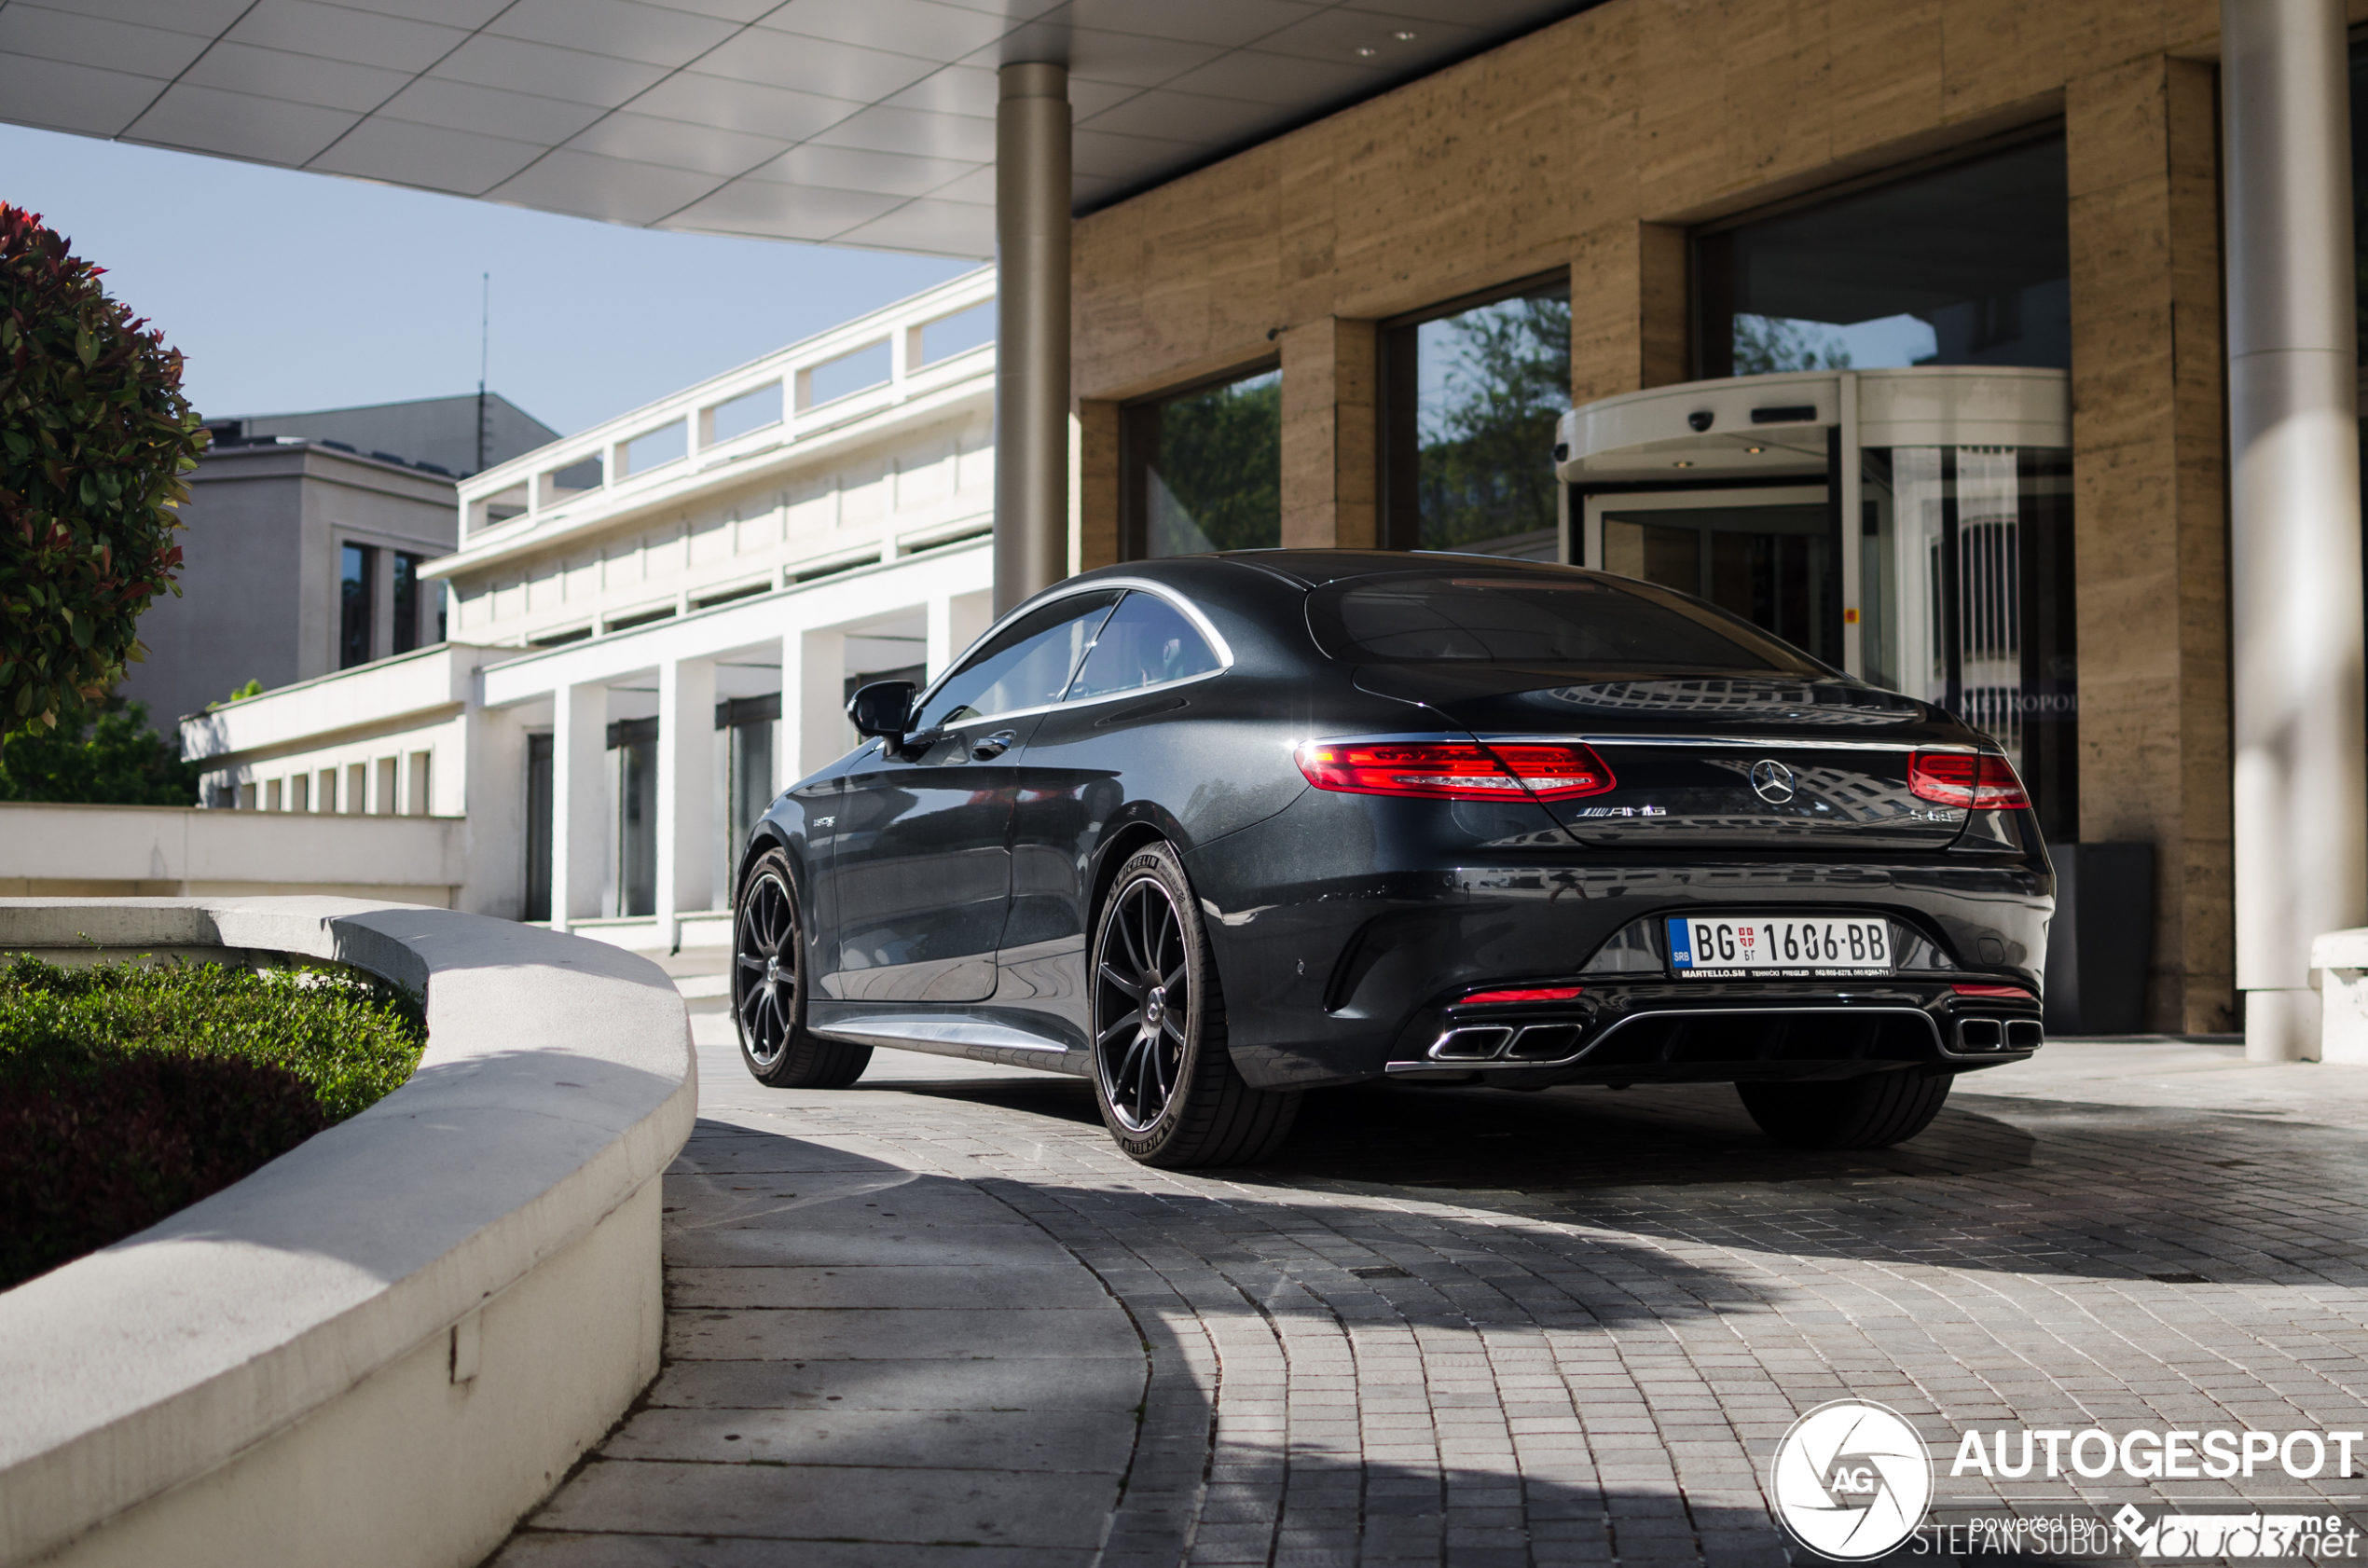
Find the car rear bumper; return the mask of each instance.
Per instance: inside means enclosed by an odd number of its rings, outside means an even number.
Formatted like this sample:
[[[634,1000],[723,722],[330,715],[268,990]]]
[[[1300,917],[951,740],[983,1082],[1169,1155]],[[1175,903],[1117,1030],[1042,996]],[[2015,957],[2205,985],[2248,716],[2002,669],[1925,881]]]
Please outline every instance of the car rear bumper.
[[[1783,984],[1590,983],[1580,997],[1553,1004],[1431,1008],[1414,1016],[1394,1043],[1384,1070],[1392,1077],[1481,1079],[1509,1085],[1838,1079],[1914,1066],[1967,1070],[2026,1059],[2044,1042],[2039,1004],[1960,997],[1949,979],[1918,977],[1841,990]]]
[[[1906,1046],[1891,1036],[1804,1057],[1800,1025],[1784,1039],[1701,1061],[1690,1038],[1618,1075],[1586,1057],[1625,1011],[1741,1008],[1753,1014],[1822,1009],[1841,1015],[1888,1008],[1930,1013],[1956,981],[2015,986],[2037,996],[2054,886],[2047,863],[2037,854],[1813,855],[1794,846],[1766,855],[1616,853],[1577,846],[1535,811],[1494,818],[1475,807],[1310,792],[1287,811],[1188,856],[1223,979],[1231,1053],[1247,1080],[1260,1088],[1314,1087],[1371,1080],[1408,1061],[1436,1070],[1426,1054],[1455,999],[1484,987],[1584,985],[1586,1000],[1553,1018],[1583,1026],[1583,1049],[1568,1060],[1461,1072],[1554,1074],[1556,1081],[1848,1074],[1900,1065]],[[1603,957],[1620,932],[1667,919],[1740,915],[1886,917],[1894,924],[1900,971],[1863,982],[1673,980],[1659,944],[1607,973]],[[1972,1066],[2014,1055],[1956,1052],[1953,1032],[1908,1018],[1926,1037],[1920,1060]],[[1675,1026],[1638,1020],[1620,1031],[1632,1043]]]

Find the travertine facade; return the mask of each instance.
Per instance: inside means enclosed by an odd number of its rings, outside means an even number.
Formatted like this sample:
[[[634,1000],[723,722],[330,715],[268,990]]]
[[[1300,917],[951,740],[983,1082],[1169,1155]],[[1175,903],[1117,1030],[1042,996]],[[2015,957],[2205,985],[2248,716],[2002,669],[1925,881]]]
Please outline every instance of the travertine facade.
[[[1075,385],[1081,406],[1081,557],[1090,567],[1117,544],[1116,405],[1275,353],[1284,355],[1284,542],[1368,543],[1375,528],[1372,323],[1468,293],[1563,268],[1573,281],[1573,397],[1576,403],[1686,378],[1687,228],[2043,123],[2064,128],[2070,170],[2083,839],[2150,839],[2159,848],[2153,1026],[2200,1032],[2232,1027],[2223,405],[2213,90],[2219,13],[2211,0],[1962,0],[1904,5],[1886,0],[1617,0],[1081,220],[1076,236]]]

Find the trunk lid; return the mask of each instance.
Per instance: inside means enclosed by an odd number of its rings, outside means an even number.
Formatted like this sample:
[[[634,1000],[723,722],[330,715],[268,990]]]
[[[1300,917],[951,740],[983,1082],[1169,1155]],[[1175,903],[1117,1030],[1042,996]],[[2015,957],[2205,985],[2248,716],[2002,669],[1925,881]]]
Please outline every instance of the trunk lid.
[[[1917,749],[1972,749],[1963,728],[1929,705],[1839,679],[1687,675],[1575,681],[1568,672],[1458,663],[1368,665],[1356,680],[1363,690],[1425,705],[1481,739],[1581,738],[1598,752],[1617,782],[1607,793],[1540,803],[1579,842],[1604,846],[1655,847],[1934,849],[1948,846],[1965,827],[1968,812],[1916,798],[1909,791],[1909,759]]]

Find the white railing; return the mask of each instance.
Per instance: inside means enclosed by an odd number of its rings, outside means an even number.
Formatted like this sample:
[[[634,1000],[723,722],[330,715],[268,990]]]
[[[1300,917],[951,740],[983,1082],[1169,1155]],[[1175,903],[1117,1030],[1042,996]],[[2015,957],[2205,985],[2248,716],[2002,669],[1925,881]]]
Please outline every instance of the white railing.
[[[681,475],[789,445],[968,379],[978,373],[980,355],[993,352],[996,270],[988,266],[461,482],[461,550],[526,536],[590,504],[624,504]]]

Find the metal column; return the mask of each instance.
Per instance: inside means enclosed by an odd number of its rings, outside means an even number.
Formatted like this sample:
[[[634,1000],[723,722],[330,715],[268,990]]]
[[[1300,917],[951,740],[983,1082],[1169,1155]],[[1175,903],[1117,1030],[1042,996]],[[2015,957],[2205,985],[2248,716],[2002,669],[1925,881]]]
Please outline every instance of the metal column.
[[[1067,574],[1070,351],[1071,116],[1064,65],[1032,62],[1001,66],[997,142],[998,309],[994,571],[994,604],[998,614]]]
[[[2363,723],[2361,573],[2353,244],[2345,10],[2342,0],[2223,0],[2222,8],[2230,421],[2236,964],[2251,1060],[2288,1060],[2319,1055],[2320,997],[2309,987],[2308,947],[2317,934],[2368,923],[2368,724]]]

